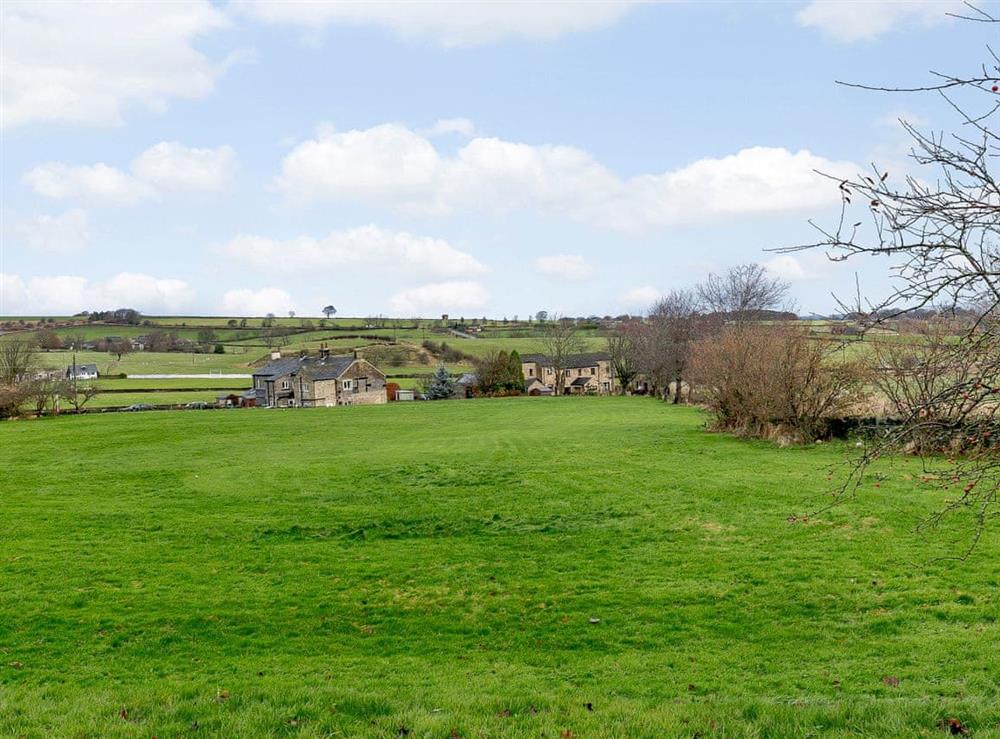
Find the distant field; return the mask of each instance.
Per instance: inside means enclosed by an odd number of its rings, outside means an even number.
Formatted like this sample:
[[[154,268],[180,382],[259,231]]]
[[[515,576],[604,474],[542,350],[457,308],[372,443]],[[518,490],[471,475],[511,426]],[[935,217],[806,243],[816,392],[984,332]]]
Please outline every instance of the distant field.
[[[164,390],[175,389],[210,389],[249,388],[251,384],[251,378],[221,378],[217,379],[197,378],[171,378],[169,379],[101,379],[97,381],[97,385],[106,391],[129,391],[134,392],[146,389]]]
[[[450,346],[473,356],[483,356],[490,352],[500,350],[509,351],[516,349],[520,354],[533,353],[540,353],[544,351],[544,344],[540,338],[487,338],[467,339],[451,336],[446,337],[438,337],[438,341],[443,340]],[[597,336],[583,336],[581,340],[584,351],[601,351],[606,349],[607,342],[605,338]]]
[[[955,716],[977,737],[1000,737],[1000,600],[996,566],[1000,545],[992,529],[966,563],[938,559],[968,541],[968,521],[952,518],[930,535],[913,534],[915,520],[941,503],[940,493],[920,490],[914,460],[872,471],[860,497],[822,517],[796,518],[820,505],[829,489],[827,466],[840,464],[850,444],[788,449],[706,433],[700,412],[637,398],[521,399],[350,408],[111,414],[0,423],[0,566],[0,736],[29,736],[673,737],[944,736],[939,722]]]
[[[127,393],[105,393],[97,395],[88,402],[85,408],[117,407],[135,404],[170,405],[179,405],[197,401],[215,403],[217,395],[222,394],[223,390],[215,390],[208,389],[183,392],[167,391],[163,392]]]
[[[100,352],[76,352],[76,364],[96,363],[101,374],[147,374],[206,373],[214,371],[229,373],[252,373],[252,368],[248,363],[261,357],[258,353],[222,354],[194,354],[174,352],[159,353],[153,352],[136,352],[122,356],[122,361],[117,361],[115,356]],[[73,360],[73,353],[64,351],[41,352],[39,359],[40,365],[61,368],[68,366]]]

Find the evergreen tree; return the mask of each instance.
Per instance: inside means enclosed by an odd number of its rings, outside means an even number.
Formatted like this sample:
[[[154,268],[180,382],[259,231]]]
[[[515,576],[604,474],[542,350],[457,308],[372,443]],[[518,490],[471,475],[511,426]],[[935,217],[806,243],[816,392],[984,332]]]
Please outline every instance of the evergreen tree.
[[[427,388],[426,397],[431,400],[447,399],[453,396],[455,384],[455,380],[451,377],[443,363],[440,363],[435,371]]]
[[[512,391],[522,393],[525,391],[525,384],[523,375],[521,359],[517,350],[511,350],[508,361],[508,369],[507,388]]]

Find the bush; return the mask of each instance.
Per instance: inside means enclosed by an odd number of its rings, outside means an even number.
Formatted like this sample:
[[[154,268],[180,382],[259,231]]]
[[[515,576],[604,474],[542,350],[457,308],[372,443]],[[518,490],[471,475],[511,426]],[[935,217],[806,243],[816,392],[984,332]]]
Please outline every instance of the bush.
[[[781,436],[790,441],[806,442],[827,436],[830,420],[844,415],[860,397],[863,373],[859,364],[843,359],[837,351],[839,345],[809,338],[807,329],[776,325],[745,324],[728,326],[719,333],[695,343],[692,357],[692,375],[701,388],[704,402],[714,414],[717,428],[757,437]]]
[[[476,389],[478,394],[493,396],[519,395],[524,393],[525,387],[520,358],[516,350],[509,353],[502,350],[487,353],[484,357],[473,360],[476,368],[477,385]]]

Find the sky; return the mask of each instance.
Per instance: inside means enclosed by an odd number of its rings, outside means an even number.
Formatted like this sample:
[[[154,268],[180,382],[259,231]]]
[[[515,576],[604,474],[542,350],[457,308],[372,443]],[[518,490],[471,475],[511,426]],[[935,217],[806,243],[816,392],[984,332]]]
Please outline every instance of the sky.
[[[933,130],[951,125],[942,106],[927,97],[873,93],[839,86],[835,80],[898,85],[926,83],[929,70],[975,72],[996,29],[948,16],[964,9],[956,2],[629,3],[623,2],[330,3],[247,0],[142,3],[3,2],[0,19],[0,315],[55,315],[128,306],[150,314],[224,315],[317,314],[330,303],[343,315],[526,317],[540,310],[563,315],[642,313],[660,296],[739,263],[758,262],[789,283],[799,313],[828,312],[857,289],[876,298],[889,287],[887,262],[833,262],[817,251],[783,254],[768,250],[816,240],[811,224],[835,224],[840,202],[835,180],[872,166],[900,177],[912,169],[900,117]]]

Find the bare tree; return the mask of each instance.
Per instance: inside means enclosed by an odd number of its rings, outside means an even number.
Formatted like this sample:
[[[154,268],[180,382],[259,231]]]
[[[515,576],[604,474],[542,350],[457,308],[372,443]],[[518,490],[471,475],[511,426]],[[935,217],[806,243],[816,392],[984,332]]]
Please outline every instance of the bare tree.
[[[36,367],[37,361],[38,348],[36,344],[26,338],[13,338],[0,342],[0,385],[11,386],[27,381]]]
[[[88,382],[80,382],[75,378],[71,378],[61,385],[60,391],[60,397],[66,399],[74,409],[78,414],[86,404],[92,399],[101,393],[101,389],[96,383]]]
[[[63,342],[57,334],[50,327],[38,333],[38,344],[41,349],[48,350],[55,350],[63,348]]]
[[[48,408],[55,409],[56,400],[64,394],[63,389],[65,381],[48,376],[37,378],[30,383],[29,395],[34,407],[35,415],[40,416]]]
[[[674,290],[657,302],[650,311],[649,322],[651,331],[647,353],[651,373],[660,375],[663,396],[666,401],[670,384],[674,384],[672,402],[677,405],[682,399],[682,389],[687,376],[694,342],[715,330],[720,322],[718,314],[706,315],[702,310],[698,294],[690,290]]]
[[[607,337],[607,346],[611,361],[611,367],[620,386],[621,394],[626,394],[634,379],[638,376],[640,366],[643,326],[639,322],[630,321],[614,329],[613,333]]]
[[[766,311],[772,311],[780,309],[788,294],[790,287],[789,283],[769,274],[764,266],[757,264],[745,264],[732,267],[722,275],[710,274],[706,280],[697,287],[697,297],[707,311],[721,314],[734,321],[759,320]]]
[[[975,519],[974,546],[1000,493],[1000,450],[997,440],[1000,423],[1000,188],[994,172],[1000,149],[1000,135],[994,125],[1000,107],[1000,57],[988,49],[988,59],[977,72],[963,76],[933,72],[931,84],[907,88],[851,85],[865,90],[934,95],[955,118],[956,132],[923,132],[904,120],[900,123],[912,141],[911,157],[917,171],[900,179],[877,166],[837,184],[843,203],[838,221],[829,228],[818,227],[819,240],[783,250],[822,249],[835,261],[870,256],[890,259],[894,290],[884,301],[856,305],[867,328],[919,309],[943,306],[950,310],[972,309],[975,319],[948,345],[909,358],[917,365],[907,371],[935,374],[933,389],[906,398],[899,424],[891,432],[875,436],[856,465],[842,492],[856,491],[870,462],[921,441],[919,453],[926,452],[925,436],[931,423],[936,430],[938,450],[950,452],[946,462],[936,457],[925,457],[924,465],[941,473],[925,475],[927,483],[960,489],[938,513],[960,510],[972,511]],[[1000,20],[969,5],[970,20],[993,24]],[[942,406],[956,410],[944,424],[938,415]],[[948,372],[933,373],[934,364],[948,362]]]
[[[549,364],[555,373],[555,383],[554,392],[556,396],[564,394],[567,366],[571,356],[583,351],[585,345],[573,320],[563,320],[558,316],[543,325],[541,343]]]
[[[131,341],[127,338],[120,338],[106,344],[108,353],[116,356],[117,361],[121,361],[123,355],[130,354],[133,350]]]

